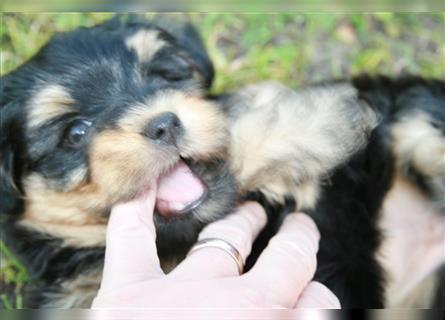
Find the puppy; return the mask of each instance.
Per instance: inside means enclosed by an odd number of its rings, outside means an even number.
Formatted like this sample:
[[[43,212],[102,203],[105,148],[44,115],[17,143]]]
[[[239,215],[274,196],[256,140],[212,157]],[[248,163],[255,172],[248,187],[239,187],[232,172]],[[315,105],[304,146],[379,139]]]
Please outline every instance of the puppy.
[[[158,179],[159,185],[156,219],[159,247],[164,260],[178,259],[183,250],[179,248],[192,244],[202,226],[230,212],[236,199],[236,185],[227,163],[228,132],[223,112],[214,104],[203,99],[203,91],[211,84],[213,69],[196,30],[190,25],[161,27],[149,22],[119,17],[95,27],[56,35],[28,62],[2,79],[1,110],[1,195],[2,235],[30,271],[32,281],[25,298],[27,307],[85,307],[89,305],[100,280],[104,251],[106,223],[112,205],[132,198]]]
[[[406,209],[397,204],[395,210],[390,192],[405,180],[422,192],[434,214],[426,217],[439,223],[439,227],[428,227],[431,234],[423,237],[431,242],[423,246],[414,244],[412,250],[419,247],[426,251],[430,246],[443,247],[440,223],[444,224],[445,152],[445,81],[415,77],[397,78],[360,76],[348,81],[336,81],[308,86],[295,91],[278,84],[268,83],[253,85],[220,99],[230,120],[232,170],[237,178],[241,194],[258,188],[261,192],[252,198],[262,201],[269,213],[269,223],[253,247],[253,254],[249,257],[248,266],[251,266],[277,228],[287,211],[269,205],[273,202],[288,205],[290,199],[295,201],[298,209],[308,213],[314,218],[321,232],[320,248],[317,259],[318,265],[315,279],[327,285],[339,298],[344,308],[379,308],[385,306],[400,306],[400,299],[386,294],[408,286],[389,278],[399,271],[380,254],[389,252],[386,246],[382,253],[381,247],[388,224],[381,224],[381,215],[386,222],[389,214],[403,216],[397,212]],[[438,269],[434,278],[440,279],[429,288],[428,299],[420,297],[422,304],[406,292],[397,294],[409,303],[401,306],[442,307],[444,291],[443,267]],[[410,228],[419,234],[424,233],[426,212],[405,213],[407,218],[414,214],[420,216],[410,220],[422,222],[418,229]],[[428,264],[444,264],[443,249],[441,254],[433,256],[427,253],[431,260]],[[428,269],[416,266],[416,270]]]
[[[26,306],[31,307],[88,307],[95,295],[100,281],[104,254],[106,222],[111,208],[115,203],[131,199],[156,180],[159,187],[155,216],[158,251],[165,271],[170,270],[185,256],[203,226],[230,213],[236,204],[245,199],[256,199],[266,207],[270,222],[256,243],[247,263],[247,268],[253,264],[286,213],[296,209],[304,210],[314,217],[322,233],[316,278],[330,287],[338,296],[344,307],[383,307],[383,273],[375,255],[380,243],[377,221],[383,200],[393,181],[397,167],[422,186],[432,199],[438,199],[443,183],[439,164],[429,157],[439,167],[434,169],[414,148],[407,146],[412,140],[400,127],[415,118],[439,139],[443,139],[443,119],[436,123],[436,114],[443,116],[444,82],[418,79],[399,80],[360,78],[355,80],[320,84],[294,91],[281,85],[268,83],[251,86],[219,97],[206,97],[205,90],[212,82],[213,68],[197,32],[189,25],[176,26],[117,18],[98,26],[57,35],[28,62],[2,79],[1,111],[2,120],[0,188],[1,194],[2,231],[8,244],[29,269],[32,280],[26,291]],[[418,142],[430,141],[431,136],[425,135]]]

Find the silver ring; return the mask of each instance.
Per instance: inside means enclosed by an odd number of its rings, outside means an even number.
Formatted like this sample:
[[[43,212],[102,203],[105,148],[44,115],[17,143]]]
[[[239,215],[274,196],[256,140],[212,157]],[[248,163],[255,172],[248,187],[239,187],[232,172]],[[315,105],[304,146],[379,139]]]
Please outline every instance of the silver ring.
[[[207,239],[202,239],[198,241],[191,249],[187,255],[188,256],[194,252],[201,249],[211,247],[220,249],[229,254],[237,264],[239,274],[241,275],[243,272],[243,265],[244,265],[242,257],[238,250],[234,246],[228,242],[222,239],[216,238],[205,238]]]

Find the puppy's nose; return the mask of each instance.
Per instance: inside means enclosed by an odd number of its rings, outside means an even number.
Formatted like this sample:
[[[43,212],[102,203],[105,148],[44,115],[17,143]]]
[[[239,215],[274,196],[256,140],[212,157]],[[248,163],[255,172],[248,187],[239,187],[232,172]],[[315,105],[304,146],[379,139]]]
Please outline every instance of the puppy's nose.
[[[144,133],[147,137],[156,142],[168,145],[176,145],[178,139],[183,133],[183,127],[180,120],[175,113],[169,112],[165,112],[155,117],[149,121],[145,128]]]

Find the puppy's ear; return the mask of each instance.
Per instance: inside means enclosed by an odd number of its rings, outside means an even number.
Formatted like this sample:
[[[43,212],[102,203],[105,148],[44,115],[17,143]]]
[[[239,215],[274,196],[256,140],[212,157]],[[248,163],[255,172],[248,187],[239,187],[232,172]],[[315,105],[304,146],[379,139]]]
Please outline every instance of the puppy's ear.
[[[348,83],[339,83],[310,87],[296,91],[276,83],[265,83],[249,86],[222,100],[223,108],[229,118],[231,138],[230,149],[232,169],[237,177],[242,192],[260,191],[270,200],[281,202],[289,195],[296,199],[299,209],[312,207],[316,202],[320,182],[336,168],[344,163],[367,144],[369,135],[378,123],[378,116],[369,106],[359,99],[357,91]]]
[[[209,57],[204,44],[200,35],[196,28],[191,24],[187,17],[176,15],[165,15],[159,14],[149,20],[145,15],[139,14],[120,14],[115,16],[111,19],[96,26],[96,28],[110,30],[114,30],[131,27],[136,28],[159,28],[166,32],[175,43],[179,50],[187,54],[201,76],[203,81],[202,85],[207,89],[211,86],[214,76],[214,70],[213,65]]]
[[[0,93],[2,94],[0,109],[0,182],[0,214],[14,214],[20,212],[23,204],[20,195],[21,193],[18,181],[20,174],[21,167],[19,164],[19,153],[21,131],[18,117],[19,109],[13,101],[5,101],[8,99],[4,91],[4,85],[2,84]]]
[[[193,61],[204,80],[204,84],[207,89],[211,86],[214,76],[214,70],[213,65],[209,57],[204,44],[200,35],[196,28],[188,21],[181,21],[170,16],[169,17],[163,16],[159,16],[154,19],[154,24],[165,30],[174,37],[177,45],[188,54]]]

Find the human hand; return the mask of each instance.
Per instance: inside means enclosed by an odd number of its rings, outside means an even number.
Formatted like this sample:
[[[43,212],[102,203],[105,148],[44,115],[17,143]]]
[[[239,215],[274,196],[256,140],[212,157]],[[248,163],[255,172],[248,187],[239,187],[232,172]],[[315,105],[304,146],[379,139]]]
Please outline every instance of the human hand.
[[[161,269],[155,243],[156,233],[153,221],[153,212],[156,192],[154,188],[142,196],[130,202],[116,205],[112,210],[107,231],[105,263],[101,287],[92,307],[97,309],[122,308],[340,308],[339,302],[333,293],[322,284],[312,281],[316,266],[316,253],[318,249],[319,234],[314,222],[307,215],[300,213],[292,213],[285,220],[277,235],[273,237],[253,268],[245,274],[239,275],[237,265],[228,253],[220,249],[210,247],[195,251],[184,260],[169,274],[165,275]],[[199,235],[199,239],[216,238],[222,239],[233,245],[239,252],[244,262],[250,251],[253,241],[266,223],[266,216],[263,208],[255,202],[248,202],[238,208],[235,213],[205,227]]]

